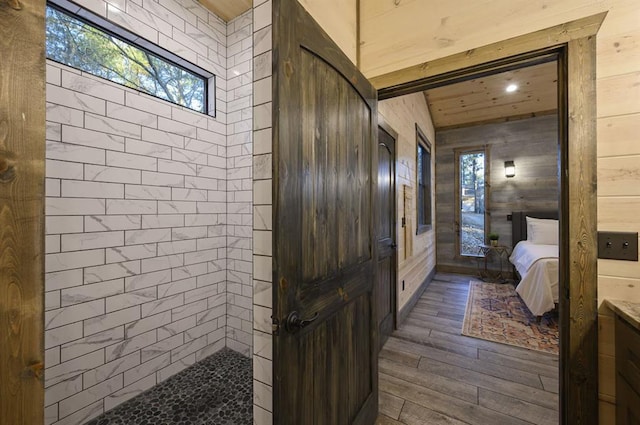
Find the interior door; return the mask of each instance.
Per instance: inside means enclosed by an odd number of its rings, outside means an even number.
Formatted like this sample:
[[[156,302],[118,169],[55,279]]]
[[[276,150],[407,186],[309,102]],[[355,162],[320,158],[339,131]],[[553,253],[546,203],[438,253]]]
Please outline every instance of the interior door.
[[[274,252],[274,318],[277,330],[274,336],[274,423],[281,425],[338,424],[373,424],[377,415],[377,329],[374,294],[377,252],[375,230],[376,216],[377,158],[376,91],[349,60],[295,0],[274,0],[274,106]]]
[[[381,127],[379,127],[378,136],[378,202],[377,241],[378,249],[377,266],[378,270],[376,291],[379,338],[379,348],[381,348],[394,329],[394,321],[396,297],[396,255],[395,218],[396,214],[395,199],[395,139]]]

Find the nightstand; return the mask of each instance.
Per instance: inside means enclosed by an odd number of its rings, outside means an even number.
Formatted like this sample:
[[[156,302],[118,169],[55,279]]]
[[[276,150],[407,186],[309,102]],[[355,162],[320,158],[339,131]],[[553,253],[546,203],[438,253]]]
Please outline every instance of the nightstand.
[[[477,260],[478,274],[483,281],[490,282],[497,282],[502,283],[506,282],[504,275],[505,270],[508,270],[508,259],[510,254],[508,248],[502,245],[483,245],[478,246],[478,256]],[[488,266],[492,264],[499,265],[499,270],[490,269]]]

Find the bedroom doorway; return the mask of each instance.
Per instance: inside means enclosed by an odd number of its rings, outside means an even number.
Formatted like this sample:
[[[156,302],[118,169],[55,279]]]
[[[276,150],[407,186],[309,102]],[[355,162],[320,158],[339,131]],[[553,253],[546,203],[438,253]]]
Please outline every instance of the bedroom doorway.
[[[413,107],[413,111],[423,110],[431,118],[435,177],[435,225],[437,260],[436,274],[380,354],[381,412],[402,423],[408,420],[408,415],[428,415],[421,408],[432,410],[448,421],[473,424],[526,422],[548,425],[557,425],[559,405],[558,317],[557,310],[546,315],[539,323],[518,294],[512,281],[505,282],[505,277],[511,274],[508,257],[520,233],[513,231],[507,216],[518,216],[514,211],[553,209],[557,218],[559,205],[557,59],[552,57],[548,61],[481,76],[398,98],[396,105],[422,103]],[[384,398],[401,398],[405,404],[400,411],[390,409]],[[503,163],[513,159],[518,166],[516,175],[506,173]],[[407,353],[415,357],[415,366],[399,362]],[[388,113],[392,99],[379,102],[380,109]],[[488,239],[491,233],[500,233],[500,239],[494,247]],[[510,92],[504,89],[515,81],[523,88]],[[432,395],[437,402],[419,396],[425,393]],[[452,269],[440,270],[442,262]],[[555,279],[557,289],[558,271],[556,266]],[[497,265],[499,270],[485,270]],[[447,404],[456,408],[444,409]]]
[[[559,299],[560,327],[559,418],[562,425],[579,423],[596,424],[598,419],[597,336],[597,314],[596,207],[595,184],[596,180],[595,89],[595,35],[604,17],[603,13],[579,20],[426,63],[378,77],[372,81],[379,89],[379,99],[382,100],[495,73],[499,70],[516,69],[542,62],[558,61],[558,123],[560,178],[560,280]]]

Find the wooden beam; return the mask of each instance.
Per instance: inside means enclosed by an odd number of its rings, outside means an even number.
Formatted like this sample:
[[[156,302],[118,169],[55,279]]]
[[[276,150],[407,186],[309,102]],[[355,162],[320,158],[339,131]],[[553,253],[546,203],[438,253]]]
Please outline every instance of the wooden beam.
[[[43,345],[44,247],[44,207],[45,109],[45,27],[44,20],[45,0],[0,1],[0,103],[0,424],[43,424],[44,389],[43,384]]]
[[[506,58],[526,52],[530,52],[566,43],[572,40],[578,39],[596,34],[606,16],[606,12],[598,14],[524,35],[463,52],[396,71],[372,78],[371,82],[377,90],[392,88],[410,83],[415,83],[423,79]]]
[[[568,42],[566,62],[561,73],[566,71],[566,107],[562,108],[566,111],[566,128],[560,127],[567,140],[562,160],[561,184],[564,191],[562,199],[564,216],[561,225],[561,281],[565,290],[560,294],[561,352],[561,424],[598,424],[598,398],[597,247],[597,184],[596,73],[596,40],[594,35]]]

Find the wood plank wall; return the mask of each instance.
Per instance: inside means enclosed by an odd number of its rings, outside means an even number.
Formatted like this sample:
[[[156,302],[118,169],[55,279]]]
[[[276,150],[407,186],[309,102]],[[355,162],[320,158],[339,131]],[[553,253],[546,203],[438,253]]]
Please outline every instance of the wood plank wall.
[[[597,37],[596,52],[597,57],[598,171],[598,230],[640,231],[640,144],[637,139],[640,132],[640,26],[640,2],[618,0],[607,2],[610,10]],[[599,332],[599,371],[600,425],[612,425],[615,421],[615,360],[613,319],[610,311],[601,303],[606,297],[640,302],[640,263],[610,260],[598,260]]]
[[[342,50],[354,64],[357,64],[357,37],[358,27],[357,22],[358,4],[358,0],[298,0],[309,13],[323,28],[323,29]]]
[[[519,0],[494,0],[487,2],[470,2],[466,0],[416,0],[410,1],[368,0],[362,4],[360,28],[361,69],[367,77],[373,77],[503,40],[601,12],[612,1],[592,0],[569,0],[550,2]],[[618,0],[617,3],[629,3],[634,0]]]
[[[402,308],[419,288],[427,276],[435,266],[435,230],[431,230],[419,235],[415,235],[416,211],[416,198],[415,194],[416,180],[416,157],[417,149],[415,124],[417,123],[432,144],[432,163],[435,159],[435,133],[426,101],[422,93],[408,95],[379,102],[379,112],[390,127],[398,133],[398,139],[396,143],[396,178],[396,204],[398,221],[396,225],[399,264],[397,279],[398,290],[397,295],[398,309]],[[412,223],[412,227],[406,236],[411,238],[412,253],[405,253],[406,246],[404,230],[401,226],[401,218],[405,215],[403,186],[407,185],[412,194],[408,208],[408,221]],[[436,174],[431,174],[434,183]],[[435,193],[432,198],[432,204],[435,200]],[[402,286],[403,280],[405,285],[403,291]],[[431,173],[435,173],[434,165]],[[432,219],[435,223],[435,214]]]
[[[558,208],[559,191],[558,172],[558,120],[555,114],[540,117],[440,131],[436,131],[436,215],[437,261],[438,267],[446,266],[451,270],[456,267],[476,268],[476,258],[458,256],[455,241],[455,212],[457,207],[455,201],[455,149],[487,145],[490,152],[490,193],[488,207],[491,216],[489,224],[490,231],[500,234],[500,244],[511,247],[511,222],[507,221],[507,215],[513,211],[534,210],[553,210]],[[516,167],[516,177],[506,178],[504,174],[504,162],[508,160],[514,160]]]
[[[0,424],[43,424],[44,392],[43,386],[44,266],[44,180],[45,116],[44,1],[38,0],[0,2],[0,406]]]

